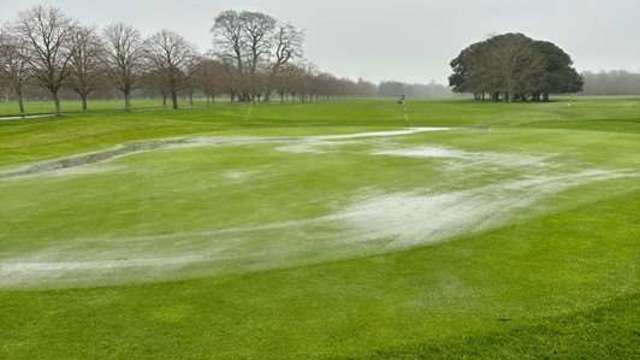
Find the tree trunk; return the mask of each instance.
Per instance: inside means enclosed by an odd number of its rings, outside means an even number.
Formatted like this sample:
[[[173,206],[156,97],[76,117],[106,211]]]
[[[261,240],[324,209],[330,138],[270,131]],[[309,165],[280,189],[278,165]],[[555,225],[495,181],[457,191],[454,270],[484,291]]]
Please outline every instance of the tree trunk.
[[[58,116],[61,116],[61,106],[59,98],[57,91],[52,91],[51,93],[54,103],[55,110],[55,114]]]
[[[193,91],[190,91],[189,94],[189,101],[190,107],[193,107],[194,106],[193,95]]]
[[[25,113],[24,99],[23,96],[22,91],[23,90],[19,89],[15,91],[18,99],[18,103],[20,112],[20,114],[24,115]]]
[[[87,101],[87,95],[81,95],[82,109],[83,112],[86,112],[88,110]]]
[[[163,106],[166,107],[167,105],[167,95],[164,93],[162,94],[163,98]]]
[[[550,98],[548,93],[544,93],[543,96],[543,101],[545,102],[549,102],[549,100]]]
[[[172,92],[171,90],[172,106],[174,110],[177,110],[178,108],[178,96],[176,91],[174,89]]]
[[[126,90],[122,93],[124,93],[124,101],[125,111],[130,111],[130,91]]]

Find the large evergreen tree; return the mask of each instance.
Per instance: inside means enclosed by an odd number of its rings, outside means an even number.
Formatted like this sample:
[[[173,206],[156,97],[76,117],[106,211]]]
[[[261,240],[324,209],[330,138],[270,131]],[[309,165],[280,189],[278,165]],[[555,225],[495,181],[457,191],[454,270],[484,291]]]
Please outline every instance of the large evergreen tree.
[[[450,77],[450,85],[455,92],[466,93],[473,93],[476,99],[486,99],[510,101],[548,101],[550,94],[574,93],[582,90],[583,84],[582,78],[573,67],[573,63],[570,56],[556,45],[550,42],[533,40],[522,34],[510,33],[493,37],[484,41],[473,44],[462,51],[459,56],[452,60],[451,65],[453,73]]]

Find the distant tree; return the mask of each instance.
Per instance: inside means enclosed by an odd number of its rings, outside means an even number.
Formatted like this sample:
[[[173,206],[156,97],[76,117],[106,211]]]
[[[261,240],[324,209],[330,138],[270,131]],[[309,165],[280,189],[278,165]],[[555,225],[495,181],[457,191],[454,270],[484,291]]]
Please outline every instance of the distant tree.
[[[30,70],[34,78],[40,86],[48,91],[54,102],[56,115],[61,113],[59,93],[70,73],[69,68],[73,52],[73,47],[71,39],[75,25],[73,21],[63,14],[61,10],[51,7],[37,6],[19,14],[19,18],[13,27],[15,34],[28,45],[29,54],[28,58]]]
[[[104,70],[102,59],[104,58],[105,50],[102,40],[96,33],[94,28],[80,26],[76,26],[74,29],[70,38],[71,46],[70,74],[68,81],[70,89],[77,93],[81,99],[83,112],[87,110],[87,100],[90,94],[101,84],[104,79]]]
[[[25,86],[30,76],[29,67],[31,53],[27,43],[19,37],[12,34],[11,29],[4,28],[0,30],[0,82],[6,84],[9,89],[14,93],[18,101],[19,110],[21,114],[25,114],[24,97],[24,92]]]
[[[542,76],[537,79],[539,81],[534,88],[534,96],[536,99],[542,94],[543,100],[548,101],[550,93],[574,93],[582,91],[584,83],[582,78],[573,67],[573,62],[570,56],[559,47],[551,42],[541,41],[537,41],[533,43],[533,48],[544,57],[544,70]]]
[[[293,90],[292,98],[297,97],[300,102],[304,103],[312,100],[312,95],[315,93],[321,93],[324,89],[321,85],[326,85],[326,91],[331,91],[331,85],[336,83],[318,81],[324,74],[318,71],[316,67],[311,64],[300,64],[297,68],[292,86]],[[333,88],[334,94],[339,90]]]
[[[379,95],[383,97],[399,97],[404,94],[409,96],[408,91],[408,85],[400,82],[394,81],[384,81],[379,86]]]
[[[121,23],[112,25],[104,29],[103,33],[104,39],[104,51],[102,59],[106,66],[107,73],[117,89],[123,94],[126,111],[130,110],[130,99],[132,91],[134,90],[141,76],[144,57],[143,42],[139,31],[132,27]]]
[[[154,97],[160,95],[162,102],[163,107],[167,107],[167,100],[170,94],[166,80],[162,71],[154,68],[149,68],[148,70],[141,74],[137,82],[138,88],[145,94],[149,96]]]
[[[173,109],[178,109],[178,92],[186,86],[188,78],[187,75],[187,70],[196,54],[194,47],[190,44],[179,34],[166,30],[162,30],[149,38],[145,43],[145,53],[150,66],[156,73],[171,97]]]
[[[360,78],[355,85],[355,95],[359,97],[375,97],[378,91],[378,87],[375,84]]]
[[[296,66],[292,64],[287,65],[283,66],[273,75],[271,83],[271,91],[275,92],[279,97],[281,103],[284,103],[292,91],[292,83],[294,79],[296,71]]]
[[[588,95],[640,95],[640,73],[633,73],[622,70],[615,70],[613,71],[595,73],[591,72],[586,72],[582,74],[584,81],[584,90],[583,94]]]
[[[583,83],[581,77],[572,66],[573,64],[569,55],[552,43],[533,40],[521,34],[505,34],[496,36],[481,42],[473,44],[461,52],[459,56],[451,61],[453,72],[449,79],[450,85],[455,92],[466,93],[473,93],[476,99],[484,100],[487,93],[494,102],[502,99],[506,101],[522,100],[548,101],[550,93],[571,93],[581,91]]]
[[[216,18],[211,31],[214,37],[214,43],[218,55],[225,65],[230,77],[231,81],[230,91],[231,101],[235,101],[237,94],[243,92],[245,65],[245,44],[243,19],[240,16],[239,12],[232,10],[221,12]]]
[[[229,87],[228,71],[222,62],[212,58],[206,57],[200,57],[196,73],[194,76],[196,83],[199,88],[207,98],[207,102],[209,105],[211,101],[215,102],[217,95],[226,91]]]
[[[237,98],[241,101],[254,101],[261,100],[268,101],[273,90],[286,76],[280,76],[279,72],[287,65],[302,56],[303,32],[289,24],[281,23],[271,16],[263,13],[245,11],[239,12],[231,10],[222,13],[217,17],[211,30],[214,37],[214,43],[218,57],[226,66],[233,84],[232,99]]]
[[[200,68],[203,64],[203,58],[195,54],[190,59],[186,65],[184,69],[184,83],[183,87],[189,101],[189,106],[192,107],[194,106],[194,96],[196,92],[200,87],[201,80],[197,78],[201,73]]]
[[[378,87],[378,91],[377,95],[383,97],[391,97],[396,98],[405,95],[410,98],[428,98],[445,97],[453,95],[447,87],[432,80],[429,84],[410,84],[393,81],[385,81],[380,83]]]
[[[545,62],[544,56],[533,48],[534,41],[521,34],[506,34],[508,35],[498,36],[489,40],[490,49],[487,53],[488,59],[484,69],[497,81],[493,84],[498,92],[503,93],[504,100],[508,102],[514,100],[525,100],[527,95],[530,91],[531,85],[531,81],[544,76]]]
[[[255,101],[259,93],[258,72],[263,64],[262,62],[271,56],[273,40],[272,35],[276,27],[276,20],[272,17],[262,13],[245,11],[240,14],[246,46],[249,71],[249,83],[250,87],[249,100]]]
[[[302,47],[304,42],[304,36],[303,32],[292,25],[288,24],[279,24],[273,36],[274,49],[272,53],[271,65],[268,82],[268,88],[265,96],[267,101],[269,100],[271,93],[276,86],[276,82],[280,81],[284,78],[286,78],[286,74],[278,80],[280,74],[286,66],[294,60],[302,57],[303,53]]]

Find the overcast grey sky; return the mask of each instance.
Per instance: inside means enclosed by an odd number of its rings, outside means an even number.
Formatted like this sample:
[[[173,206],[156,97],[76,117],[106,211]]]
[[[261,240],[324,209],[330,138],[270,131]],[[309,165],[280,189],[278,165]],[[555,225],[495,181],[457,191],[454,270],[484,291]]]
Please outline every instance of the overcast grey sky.
[[[307,36],[305,49],[306,57],[321,68],[339,75],[354,78],[362,77],[374,81],[392,79],[410,82],[426,82],[432,79],[445,83],[449,71],[448,63],[462,48],[491,34],[506,32],[523,32],[535,38],[553,41],[569,52],[573,57],[579,70],[625,69],[640,72],[640,20],[640,0],[450,0],[396,0],[392,1],[356,0],[95,0],[66,0],[50,1],[28,0],[0,0],[0,20],[5,21],[14,17],[19,11],[38,4],[56,5],[83,23],[101,25],[121,21],[133,24],[147,35],[164,27],[181,33],[202,50],[211,49],[211,37],[209,30],[217,13],[226,9],[244,9],[262,11],[305,29]]]

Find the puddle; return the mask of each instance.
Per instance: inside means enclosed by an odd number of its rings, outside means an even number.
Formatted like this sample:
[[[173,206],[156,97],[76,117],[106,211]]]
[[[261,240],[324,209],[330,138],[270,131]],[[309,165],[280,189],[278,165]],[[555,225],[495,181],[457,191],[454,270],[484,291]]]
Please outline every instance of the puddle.
[[[90,283],[97,278],[102,283],[115,283],[123,281],[147,281],[161,273],[169,276],[179,271],[183,277],[193,274],[192,267],[201,265],[210,270],[231,261],[242,271],[251,268],[273,268],[300,261],[309,253],[330,259],[335,249],[340,249],[339,254],[380,253],[442,241],[457,236],[497,227],[512,221],[525,210],[530,211],[539,201],[571,188],[593,182],[638,175],[631,173],[596,170],[561,175],[526,177],[462,191],[431,193],[423,189],[412,192],[377,194],[356,198],[343,208],[322,217],[201,231],[93,240],[97,245],[86,251],[70,245],[62,249],[44,249],[26,256],[8,258],[0,262],[0,287],[31,287],[49,283],[66,284]],[[77,242],[85,245],[92,242],[87,240]]]
[[[197,137],[166,139],[127,143],[107,150],[78,155],[55,160],[41,162],[31,165],[22,166],[11,170],[0,171],[0,179],[12,178],[17,177],[35,175],[106,162],[118,158],[133,154],[157,150],[204,146],[229,146],[248,145],[266,143],[288,143],[292,146],[307,147],[322,141],[358,139],[377,137],[385,137],[409,135],[427,132],[448,130],[448,128],[411,128],[401,130],[360,133],[341,135],[291,137],[233,137]]]
[[[452,148],[428,146],[400,149],[394,149],[379,151],[372,154],[378,155],[417,158],[425,158],[448,159],[460,160],[477,163],[490,163],[507,167],[536,166],[540,167],[546,165],[551,156],[539,156],[509,153],[487,152],[471,152]]]
[[[56,160],[42,162],[32,165],[25,166],[12,170],[0,172],[0,179],[32,175],[57,171],[100,163],[130,154],[161,149],[169,147],[188,143],[189,139],[176,139],[172,140],[142,142],[130,143],[107,150],[64,158]]]
[[[238,271],[260,268],[264,269],[305,263],[309,258],[331,260],[357,255],[389,252],[399,248],[419,246],[501,226],[542,209],[538,206],[542,201],[571,188],[594,182],[639,175],[634,172],[589,169],[571,173],[548,162],[549,156],[487,152],[473,152],[447,147],[425,146],[401,149],[387,149],[370,154],[376,156],[447,159],[466,164],[493,164],[518,169],[514,177],[488,185],[457,191],[431,191],[429,182],[418,188],[402,192],[377,192],[370,189],[323,216],[276,222],[161,234],[148,234],[109,238],[104,236],[91,239],[70,239],[51,243],[65,243],[64,248],[45,248],[22,255],[5,253],[0,261],[0,287],[73,286],[77,284],[114,284],[133,281],[148,281],[176,276],[184,278],[204,273],[210,275],[229,266]],[[323,147],[345,144],[358,139],[400,136],[431,131],[443,131],[443,128],[419,128],[341,135],[297,137],[198,137],[131,143],[103,151],[27,166],[0,174],[2,178],[57,172],[63,169],[94,169],[85,166],[104,162],[134,153],[163,149],[202,146],[220,146],[276,143],[281,151],[314,151]],[[233,169],[219,174],[230,183],[242,183],[256,176],[252,172]],[[527,166],[541,166],[533,171],[524,171]]]
[[[43,114],[39,115],[35,115],[15,116],[0,116],[0,121],[22,120],[36,119],[53,117],[57,116],[54,114]]]
[[[336,140],[349,140],[367,138],[386,137],[403,136],[429,132],[438,132],[451,130],[451,128],[443,127],[418,127],[414,128],[410,128],[398,130],[381,131],[339,135],[314,136],[306,138],[310,140],[323,140],[327,141]]]
[[[593,182],[628,176],[628,174],[597,170],[588,170],[579,173],[557,176],[540,176],[505,182],[463,191],[427,194],[421,193],[401,193],[380,195],[352,204],[337,216],[347,225],[354,237],[358,237],[361,241],[386,240],[397,246],[404,246],[429,243],[480,230],[506,223],[522,210],[530,208],[535,202],[573,187]]]

